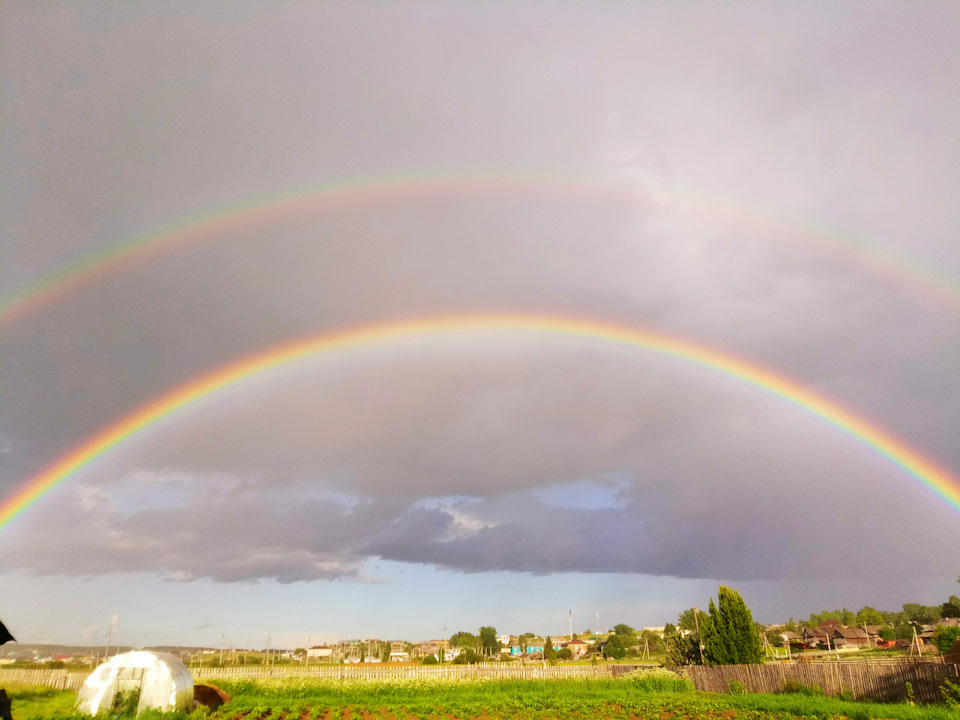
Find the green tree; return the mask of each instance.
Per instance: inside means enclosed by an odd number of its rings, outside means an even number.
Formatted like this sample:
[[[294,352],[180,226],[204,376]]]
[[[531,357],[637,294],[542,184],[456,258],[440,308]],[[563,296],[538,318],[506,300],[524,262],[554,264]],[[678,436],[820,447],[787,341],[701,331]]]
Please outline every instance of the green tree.
[[[497,654],[501,647],[501,643],[497,639],[497,632],[495,628],[490,626],[480,627],[478,636],[480,645],[485,656],[492,656]]]
[[[556,655],[558,659],[567,660],[571,660],[573,656],[573,653],[570,647],[563,647],[556,651]]]
[[[690,608],[680,613],[678,620],[678,629],[688,632],[698,632],[697,624],[698,624],[697,612],[696,608]]]
[[[926,606],[914,603],[904,603],[903,610],[907,617],[908,621],[921,624],[933,624],[941,619],[941,606]]]
[[[551,639],[548,635],[544,640],[543,653],[543,658],[548,661],[555,662],[557,657],[557,652],[552,644]]]
[[[761,639],[754,625],[752,614],[739,593],[734,589],[720,585],[718,593],[718,601],[716,605],[710,598],[709,613],[710,622],[701,628],[703,638],[705,662],[712,665],[731,664],[760,664],[763,660]]]
[[[677,629],[674,625],[670,623],[666,623],[664,627],[663,636],[665,638],[671,635],[676,635]]]
[[[518,642],[522,652],[527,652],[531,640],[536,637],[536,634],[530,632],[521,634],[518,638]]]
[[[701,658],[699,646],[699,636],[695,633],[685,633],[671,627],[665,628],[664,639],[666,651],[666,664],[680,666],[701,664]]]
[[[615,633],[609,637],[606,644],[603,649],[603,655],[607,658],[613,658],[619,660],[624,658],[627,653],[627,647],[624,642],[623,636]]]
[[[943,618],[960,618],[960,597],[953,595],[951,595],[948,600],[941,607],[941,614]]]
[[[476,649],[479,644],[478,638],[470,632],[460,631],[451,636],[450,641],[450,646],[465,649]]]
[[[856,615],[855,624],[861,627],[865,625],[884,625],[885,621],[882,613],[869,606],[864,606]]]
[[[647,647],[651,653],[658,654],[663,652],[664,646],[663,638],[656,632],[651,630],[643,630],[639,639],[639,645]]]
[[[938,627],[934,632],[932,639],[933,642],[938,648],[942,654],[946,654],[952,647],[957,638],[960,637],[960,627]]]
[[[905,622],[894,627],[895,639],[901,639],[905,640],[912,639],[916,629],[915,625]]]
[[[839,623],[841,622],[841,611],[837,610],[832,611],[823,611],[819,613],[811,613],[808,625],[810,627],[817,627],[822,623],[828,621],[835,621]]]
[[[619,624],[614,627],[614,634],[621,639],[622,644],[625,649],[626,654],[630,654],[633,648],[638,645],[638,642],[635,629],[625,624]]]
[[[453,661],[454,664],[474,664],[479,663],[482,658],[473,648],[465,648],[459,653]]]

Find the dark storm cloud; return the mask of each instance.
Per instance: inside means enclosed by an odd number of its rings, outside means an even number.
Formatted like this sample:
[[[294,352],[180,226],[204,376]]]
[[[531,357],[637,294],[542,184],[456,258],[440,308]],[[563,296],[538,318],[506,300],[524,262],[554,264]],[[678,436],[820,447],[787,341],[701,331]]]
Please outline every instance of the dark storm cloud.
[[[859,410],[952,468],[960,468],[960,332],[955,303],[931,300],[902,256],[957,277],[960,51],[951,34],[957,9],[947,5],[791,6],[541,7],[294,5],[177,4],[124,8],[93,3],[57,7],[7,3],[0,24],[3,107],[0,288],[17,288],[64,262],[183,217],[316,182],[449,169],[596,177],[599,187],[633,183],[638,201],[628,205],[597,193],[563,197],[495,187],[451,196],[407,196],[283,218],[170,251],[110,276],[4,330],[0,353],[2,387],[0,489],[7,493],[31,473],[142,403],[228,361],[290,339],[363,323],[458,312],[523,311],[602,318],[656,330],[751,358]],[[253,580],[368,579],[366,564],[378,557],[463,571],[624,572],[737,580],[871,576],[876,556],[906,578],[920,548],[928,572],[946,572],[958,540],[956,518],[904,473],[792,407],[706,371],[631,353],[496,341],[453,350],[394,352],[322,362],[216,399],[138,436],[56,491],[12,532],[23,552],[4,558],[4,568],[79,575],[146,570],[177,579]],[[624,483],[615,508],[555,507],[535,492],[575,481]],[[887,252],[887,275],[867,263]],[[782,217],[792,230],[755,218]]]
[[[108,572],[153,572],[175,580],[255,581],[377,580],[368,563],[379,558],[461,571],[632,573],[744,581],[813,578],[832,581],[874,578],[878,553],[892,567],[914,572],[917,547],[929,548],[922,561],[928,573],[949,573],[960,532],[926,490],[906,481],[898,470],[789,406],[661,364],[573,355],[530,374],[538,355],[527,348],[512,357],[487,350],[485,362],[459,348],[429,362],[419,357],[395,359],[393,374],[369,367],[335,371],[306,383],[292,376],[266,386],[258,402],[209,406],[187,426],[166,431],[110,465],[118,473],[126,462],[155,464],[163,457],[172,465],[191,469],[157,474],[140,470],[110,478],[102,471],[58,492],[43,516],[64,518],[50,534],[39,512],[11,531],[20,552],[5,559],[2,569],[85,576]],[[564,487],[573,480],[587,490],[586,501]],[[435,384],[428,393],[418,377],[432,370]],[[381,387],[400,386],[406,379],[408,392],[383,393]],[[282,411],[292,418],[276,426]]]

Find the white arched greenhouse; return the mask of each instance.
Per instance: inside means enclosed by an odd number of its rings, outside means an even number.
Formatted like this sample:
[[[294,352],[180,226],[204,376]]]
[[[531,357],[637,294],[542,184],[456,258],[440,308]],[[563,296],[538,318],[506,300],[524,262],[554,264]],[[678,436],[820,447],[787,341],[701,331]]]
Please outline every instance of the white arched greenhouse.
[[[137,715],[145,709],[154,708],[164,711],[188,711],[192,708],[194,695],[193,680],[189,670],[176,656],[166,653],[143,651],[134,651],[114,656],[96,668],[86,680],[78,695],[78,710],[94,715],[103,710],[109,711],[113,706],[115,698],[132,693],[139,693]]]

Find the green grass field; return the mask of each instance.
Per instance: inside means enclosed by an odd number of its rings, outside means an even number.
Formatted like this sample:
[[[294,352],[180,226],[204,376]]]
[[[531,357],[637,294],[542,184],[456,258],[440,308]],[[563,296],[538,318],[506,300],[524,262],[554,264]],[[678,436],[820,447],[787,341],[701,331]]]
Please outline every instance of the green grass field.
[[[689,682],[663,672],[639,672],[632,677],[612,679],[556,680],[360,681],[330,682],[290,678],[261,681],[224,681],[216,683],[233,696],[232,701],[214,712],[201,707],[188,715],[145,713],[141,718],[232,720],[473,720],[558,720],[562,718],[610,720],[788,720],[796,718],[867,720],[959,720],[960,707],[852,702],[801,693],[770,695],[727,695],[696,692]],[[47,720],[82,717],[74,712],[75,692],[33,688],[10,690],[15,720]],[[123,716],[113,713],[102,716],[118,720]]]

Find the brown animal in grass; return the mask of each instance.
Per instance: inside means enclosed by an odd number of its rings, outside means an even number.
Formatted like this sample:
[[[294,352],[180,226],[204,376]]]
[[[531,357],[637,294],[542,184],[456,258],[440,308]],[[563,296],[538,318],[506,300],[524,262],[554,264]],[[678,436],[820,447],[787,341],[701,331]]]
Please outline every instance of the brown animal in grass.
[[[214,685],[204,685],[194,685],[194,705],[202,705],[211,708],[216,708],[231,700],[231,696],[216,686]]]

